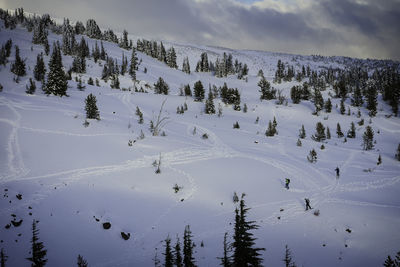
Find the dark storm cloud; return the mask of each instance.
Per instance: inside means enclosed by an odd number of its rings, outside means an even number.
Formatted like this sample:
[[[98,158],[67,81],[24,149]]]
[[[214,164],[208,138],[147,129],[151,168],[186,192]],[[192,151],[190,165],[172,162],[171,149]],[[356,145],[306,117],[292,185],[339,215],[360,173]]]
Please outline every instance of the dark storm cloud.
[[[22,6],[28,11],[40,13],[50,13],[51,15],[85,21],[89,17],[95,19],[103,27],[110,27],[119,31],[126,29],[133,34],[150,38],[174,40],[247,49],[256,49],[285,52],[312,54],[338,55],[400,59],[398,48],[400,44],[400,5],[398,0],[309,0],[285,1],[262,0],[270,4],[258,5],[244,5],[232,0],[118,0],[111,1],[77,0],[64,1],[47,0],[0,0],[0,4],[7,9]]]

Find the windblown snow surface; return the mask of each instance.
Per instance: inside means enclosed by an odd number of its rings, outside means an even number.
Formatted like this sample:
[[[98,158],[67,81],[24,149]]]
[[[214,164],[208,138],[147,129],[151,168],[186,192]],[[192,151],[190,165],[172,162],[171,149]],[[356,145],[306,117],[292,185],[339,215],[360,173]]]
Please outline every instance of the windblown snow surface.
[[[368,111],[363,107],[361,112],[366,124],[358,127],[357,110],[346,101],[352,112],[351,116],[339,115],[339,99],[333,99],[333,113],[322,113],[318,116],[312,115],[314,108],[310,100],[292,105],[289,89],[298,82],[271,84],[290,99],[287,105],[277,105],[274,100],[260,102],[257,72],[260,68],[271,83],[278,59],[298,67],[304,64],[316,69],[325,66],[343,67],[339,60],[314,61],[312,57],[251,51],[241,51],[174,43],[180,69],[184,55],[189,57],[192,74],[185,74],[141,53],[137,56],[142,60],[137,75],[141,85],[153,85],[160,76],[170,85],[169,96],[155,94],[150,87],[147,94],[113,89],[101,79],[102,66],[87,59],[87,73],[80,76],[84,82],[90,77],[99,78],[101,87],[87,85],[83,92],[77,89],[75,80],[69,81],[68,97],[47,96],[40,90],[40,82],[34,95],[25,94],[25,87],[31,77],[37,54],[43,51],[43,46],[31,44],[33,34],[19,27],[14,30],[5,29],[1,24],[0,43],[4,44],[9,38],[19,47],[22,58],[26,59],[27,75],[15,84],[10,68],[15,52],[13,47],[9,64],[0,67],[0,81],[4,88],[0,95],[0,246],[9,255],[7,266],[28,266],[32,219],[38,220],[39,237],[47,250],[48,266],[75,266],[78,254],[82,254],[91,266],[152,266],[155,252],[163,263],[164,240],[168,235],[175,244],[177,234],[182,242],[184,225],[190,225],[196,245],[194,258],[199,266],[218,266],[223,252],[223,233],[228,232],[232,242],[235,205],[232,200],[233,192],[246,194],[245,201],[250,209],[248,217],[261,227],[253,232],[257,238],[257,246],[267,248],[262,254],[265,266],[283,266],[284,246],[288,245],[298,266],[381,266],[386,256],[400,250],[400,163],[393,158],[400,140],[400,118],[384,116],[391,114],[391,109],[379,96],[378,115],[369,122]],[[243,102],[247,104],[248,112],[237,111],[223,104],[223,116],[204,114],[204,103],[196,102],[190,97],[179,96],[179,88],[186,84],[192,85],[200,79],[208,92],[208,84],[220,86],[226,82],[230,88],[238,88]],[[225,51],[250,67],[248,82],[233,77],[217,78],[208,73],[194,73],[196,63],[205,50],[213,61]],[[91,120],[88,127],[82,126],[85,119],[84,100],[90,92],[97,97],[101,120]],[[164,129],[166,136],[151,136],[148,123],[156,117],[165,98],[164,116],[170,117]],[[320,149],[321,144],[310,139],[318,121],[331,129],[332,138],[324,143],[325,149]],[[375,149],[368,151],[362,150],[362,136],[366,125],[371,125],[375,133]],[[343,132],[347,132],[352,121],[357,124],[356,139],[336,138],[336,123],[341,123]],[[131,52],[121,49],[115,44],[103,42],[108,55],[121,60],[123,51],[130,59]],[[278,135],[269,138],[264,135],[268,122],[276,116]],[[302,123],[308,133],[301,147],[295,146]],[[128,74],[120,76],[121,88],[133,87]],[[309,163],[306,157],[313,148],[319,153],[317,163]],[[13,218],[23,219],[22,226],[5,229]],[[144,114],[144,124],[138,124],[135,112],[137,105]],[[152,162],[161,156],[161,174],[156,174]],[[176,114],[176,108],[186,103],[189,109],[183,114]],[[72,65],[72,57],[62,56],[65,69]],[[313,210],[305,211],[304,198],[310,198]],[[121,238],[121,231],[131,233],[131,238],[126,241]],[[291,178],[290,190],[284,188],[284,178]],[[49,33],[49,44],[62,37]],[[336,179],[335,169],[338,165],[341,171],[340,179]],[[111,222],[110,230],[103,229],[102,222]],[[91,49],[96,41],[85,37]],[[177,193],[173,189],[175,183],[183,188]],[[322,92],[325,100],[332,88]],[[143,140],[137,139],[142,129],[145,135]],[[236,120],[241,129],[232,129]],[[379,153],[383,164],[376,165]],[[128,140],[137,140],[132,146],[128,146]],[[320,211],[319,217],[312,214],[316,210]],[[16,194],[22,194],[22,200],[17,199]],[[219,98],[213,101],[218,108]],[[49,58],[45,55],[46,69]],[[205,132],[209,139],[201,138]]]

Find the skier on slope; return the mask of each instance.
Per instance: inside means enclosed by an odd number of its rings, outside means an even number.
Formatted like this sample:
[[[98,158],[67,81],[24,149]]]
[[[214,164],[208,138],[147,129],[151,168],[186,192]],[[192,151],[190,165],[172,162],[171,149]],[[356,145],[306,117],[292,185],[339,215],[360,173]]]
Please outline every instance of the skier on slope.
[[[308,209],[312,209],[312,207],[310,205],[310,200],[307,198],[305,198],[306,208],[306,212]]]
[[[336,173],[336,178],[339,178],[340,174],[340,169],[338,167],[335,169]]]
[[[285,178],[285,188],[288,189],[289,189],[290,179],[289,178]]]

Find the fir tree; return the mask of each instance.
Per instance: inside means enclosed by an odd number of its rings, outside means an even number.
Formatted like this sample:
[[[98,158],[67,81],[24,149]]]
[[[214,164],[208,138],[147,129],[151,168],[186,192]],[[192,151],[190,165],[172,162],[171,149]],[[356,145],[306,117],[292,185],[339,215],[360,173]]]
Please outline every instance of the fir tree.
[[[131,57],[129,70],[129,74],[134,82],[136,79],[136,72],[138,63],[138,59],[136,55],[136,51],[135,48],[132,48],[132,53]]]
[[[190,68],[190,66],[188,57],[185,57],[183,61],[182,70],[184,72],[188,74],[190,74],[191,73]]]
[[[324,141],[326,138],[325,132],[325,128],[321,122],[318,122],[316,125],[316,132],[311,138],[316,141],[319,142]]]
[[[302,143],[300,139],[298,139],[296,143],[297,146],[301,147],[302,145]]]
[[[396,152],[395,157],[399,162],[400,160],[400,144],[399,144],[397,150],[397,154]]]
[[[336,131],[338,138],[340,138],[344,136],[343,132],[341,131],[341,127],[339,123],[337,123],[337,127]]]
[[[177,237],[176,246],[175,244],[174,251],[174,265],[177,267],[183,267],[181,251],[181,247],[179,239],[179,237]]]
[[[36,228],[36,222],[34,219],[32,225],[31,253],[31,257],[27,258],[26,259],[33,263],[30,265],[33,267],[44,267],[47,261],[46,257],[47,251],[44,247],[43,242],[39,242],[39,236],[38,238],[39,229]]]
[[[88,85],[92,85],[93,87],[94,83],[93,78],[91,77],[89,77],[88,82],[87,81]]]
[[[19,54],[19,47],[17,46],[15,46],[15,60],[11,67],[11,72],[18,76],[25,76],[26,72],[25,62],[22,60]]]
[[[374,132],[370,126],[366,126],[366,129],[363,135],[363,149],[365,150],[369,150],[373,149],[374,145],[373,139],[374,137]]]
[[[306,132],[303,124],[301,128],[299,131],[299,138],[304,139],[306,136]]]
[[[77,262],[78,267],[88,267],[88,264],[86,260],[80,255],[78,255]]]
[[[290,95],[291,93],[291,98],[294,104],[299,104],[301,100],[301,96],[302,90],[300,87],[301,86],[293,86],[291,89]]]
[[[314,95],[314,102],[315,110],[315,114],[318,115],[319,111],[321,111],[324,105],[324,101],[321,93],[319,89],[315,88]]]
[[[244,113],[247,113],[248,108],[246,103],[244,103],[243,110]]]
[[[233,128],[236,129],[240,129],[240,126],[237,120],[233,125]]]
[[[45,64],[43,59],[43,55],[42,53],[37,55],[36,65],[35,65],[33,73],[34,73],[34,77],[36,81],[40,81],[44,80],[46,71]]]
[[[139,108],[138,106],[137,106],[135,114],[139,117],[138,119],[138,123],[141,124],[143,124],[143,114]]]
[[[164,265],[166,267],[172,267],[173,265],[173,257],[170,242],[171,244],[171,240],[168,235],[168,237],[164,240],[165,244],[165,253],[162,254],[165,256]]]
[[[208,98],[205,103],[205,113],[208,114],[215,114],[215,108],[213,99],[213,95],[211,91],[212,90],[209,90],[208,97]]]
[[[383,265],[385,267],[396,267],[395,263],[391,257],[389,254],[385,261]]]
[[[177,64],[176,63],[176,53],[174,49],[174,47],[171,47],[167,52],[167,65],[172,68],[178,68]]]
[[[5,267],[6,266],[5,264],[7,261],[8,257],[5,253],[3,249],[4,248],[1,248],[0,255],[0,265],[1,267]]]
[[[283,260],[284,264],[285,262],[285,267],[296,267],[295,263],[293,261],[292,257],[291,252],[287,245],[285,245],[285,256]]]
[[[326,131],[326,135],[327,139],[331,139],[331,135],[329,127],[327,125]]]
[[[200,80],[194,84],[193,93],[194,91],[194,100],[200,102],[202,102],[204,98],[205,91],[203,86]]]
[[[268,100],[275,99],[276,97],[276,90],[272,89],[274,88],[271,89],[270,83],[266,80],[264,76],[263,75],[258,83],[259,88],[260,86],[260,90],[259,92],[261,93],[260,98],[262,100]]]
[[[53,50],[52,55],[49,64],[49,72],[47,78],[47,82],[45,88],[46,94],[52,94],[60,96],[66,96],[67,86],[67,81],[65,73],[63,69],[62,60],[59,44],[53,44]]]
[[[340,114],[344,115],[346,110],[345,108],[344,101],[346,99],[342,98],[340,104]]]
[[[163,94],[168,95],[169,87],[167,83],[160,77],[159,78],[156,84],[154,84],[154,92],[157,94]]]
[[[350,138],[355,138],[356,136],[356,130],[354,122],[351,122],[351,125],[349,130],[347,134],[347,137]]]
[[[376,115],[377,111],[377,91],[376,86],[371,83],[367,86],[366,95],[367,108],[369,111],[369,115],[370,117],[374,117]]]
[[[262,261],[260,251],[266,250],[263,248],[254,248],[256,239],[250,231],[260,228],[254,221],[247,221],[247,214],[250,209],[246,207],[244,200],[244,194],[243,194],[238,208],[235,209],[235,219],[233,243],[232,245],[233,249],[233,266],[262,266]]]
[[[29,94],[34,94],[36,89],[36,85],[32,78],[29,79],[30,84],[28,88],[28,85],[26,85],[26,93]]]
[[[232,265],[231,258],[232,258],[229,254],[230,250],[230,246],[227,240],[228,233],[227,232],[224,234],[223,249],[223,257],[217,258],[221,260],[221,261],[220,265],[224,267],[231,267]]]
[[[326,100],[324,107],[325,105],[325,111],[326,113],[330,113],[332,109],[332,104],[330,98],[328,98],[327,101]]]
[[[192,94],[191,89],[189,84],[188,84],[184,86],[184,92],[185,96],[192,96]]]
[[[362,106],[363,102],[363,100],[360,87],[357,85],[353,92],[353,95],[351,101],[353,106],[359,107]]]
[[[265,133],[266,136],[271,137],[272,137],[277,133],[276,128],[272,122],[270,121],[269,120],[268,128]]]
[[[315,163],[317,160],[317,154],[315,150],[313,149],[312,149],[307,157],[308,161],[312,163]]]
[[[100,120],[100,117],[97,105],[97,101],[95,96],[93,94],[89,94],[85,100],[85,104],[86,116],[87,119],[95,119]]]
[[[380,153],[378,157],[377,165],[380,165],[382,163],[382,159]]]
[[[194,244],[192,241],[192,233],[188,224],[185,228],[184,235],[184,242],[183,253],[184,257],[183,259],[183,263],[185,267],[195,267],[195,260],[193,256],[193,252]]]
[[[120,41],[119,45],[121,48],[128,49],[130,48],[128,38],[128,33],[125,29],[123,32],[123,35]]]

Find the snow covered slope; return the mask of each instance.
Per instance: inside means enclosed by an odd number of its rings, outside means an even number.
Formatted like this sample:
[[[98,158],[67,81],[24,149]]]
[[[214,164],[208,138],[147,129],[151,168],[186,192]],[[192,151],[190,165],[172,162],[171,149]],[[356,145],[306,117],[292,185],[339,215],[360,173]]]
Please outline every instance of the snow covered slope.
[[[386,256],[400,250],[400,163],[394,159],[400,135],[400,118],[388,116],[391,108],[379,98],[378,115],[369,122],[368,111],[361,107],[361,115],[365,120],[364,126],[357,126],[355,139],[348,139],[346,143],[334,133],[338,122],[345,133],[352,122],[358,122],[357,109],[349,105],[352,115],[341,115],[338,108],[340,100],[334,98],[332,114],[313,115],[313,103],[304,100],[300,104],[276,105],[274,101],[260,101],[257,72],[261,68],[271,83],[278,59],[293,64],[292,59],[316,69],[322,66],[344,67],[339,61],[318,61],[314,58],[254,51],[234,51],[218,48],[173,43],[178,55],[178,67],[182,65],[183,56],[188,56],[193,71],[201,53],[207,51],[212,61],[226,51],[248,65],[250,70],[247,82],[232,76],[221,79],[206,73],[185,74],[141,53],[137,56],[142,60],[136,77],[143,83],[154,84],[160,76],[170,85],[169,96],[147,93],[137,93],[113,89],[100,79],[102,67],[87,59],[87,73],[80,76],[84,82],[90,77],[99,78],[101,87],[88,85],[81,91],[74,80],[69,82],[68,97],[47,96],[38,88],[33,95],[25,94],[25,87],[31,77],[37,54],[43,51],[43,46],[31,44],[32,34],[19,26],[14,30],[4,29],[1,23],[0,45],[10,38],[19,47],[22,58],[26,59],[27,75],[15,84],[9,64],[0,67],[0,82],[4,87],[0,95],[0,246],[10,256],[6,266],[28,266],[32,219],[39,220],[40,239],[48,250],[48,266],[74,266],[78,254],[84,255],[91,266],[152,266],[155,253],[163,260],[163,240],[169,235],[175,243],[177,233],[182,241],[184,226],[190,225],[196,245],[195,258],[199,266],[218,266],[225,231],[232,237],[235,205],[232,200],[233,193],[246,193],[246,203],[250,208],[249,219],[256,221],[260,228],[254,232],[258,246],[267,248],[262,257],[266,266],[283,266],[284,246],[288,244],[298,266],[380,266]],[[241,92],[242,103],[247,103],[248,112],[236,111],[222,103],[223,116],[204,114],[204,103],[196,102],[190,97],[179,96],[179,88],[186,84],[192,85],[200,79],[208,90],[208,84],[222,86],[224,82]],[[90,92],[97,97],[101,120],[91,120],[88,127],[82,126],[85,119],[84,100]],[[164,136],[151,136],[148,123],[156,117],[165,98],[164,116],[169,117]],[[321,150],[321,143],[311,140],[317,121],[331,128],[332,138],[324,143],[325,149]],[[361,145],[366,124],[374,129],[376,142],[374,150],[364,151]],[[130,57],[130,51],[123,50],[114,43],[103,42],[109,56],[121,59],[123,52]],[[277,123],[278,136],[265,137],[265,129],[275,116]],[[308,133],[301,147],[295,146],[302,123]],[[273,85],[290,98],[290,88],[298,82]],[[310,198],[313,209],[321,211],[319,217],[304,209],[304,198]],[[4,228],[13,219],[12,214],[24,221],[20,227]],[[309,163],[306,157],[312,148],[318,153],[317,163]],[[120,76],[121,88],[133,87],[131,78]],[[137,105],[144,114],[144,124],[139,124],[135,113]],[[161,156],[161,174],[156,174],[152,163]],[[189,108],[184,114],[176,114],[176,108],[186,103]],[[67,70],[72,63],[71,56],[63,56],[63,64]],[[61,36],[50,33],[48,42],[61,41]],[[126,241],[121,238],[121,231],[131,233],[131,238]],[[290,190],[284,188],[284,178],[291,178]],[[334,170],[338,165],[341,171],[340,179],[336,179]],[[111,229],[103,230],[103,222],[111,222]],[[176,194],[172,188],[176,184],[183,188]],[[85,37],[91,48],[96,41]],[[231,128],[236,121],[240,124],[240,129]],[[383,164],[376,165],[379,153]],[[326,99],[331,89],[322,93]],[[139,140],[141,129],[146,136]],[[129,147],[128,140],[137,140]],[[50,56],[45,56],[46,67]],[[11,62],[15,56],[12,48]],[[215,99],[216,107],[221,99]],[[22,194],[21,201],[15,197]],[[206,133],[209,139],[201,138]]]

